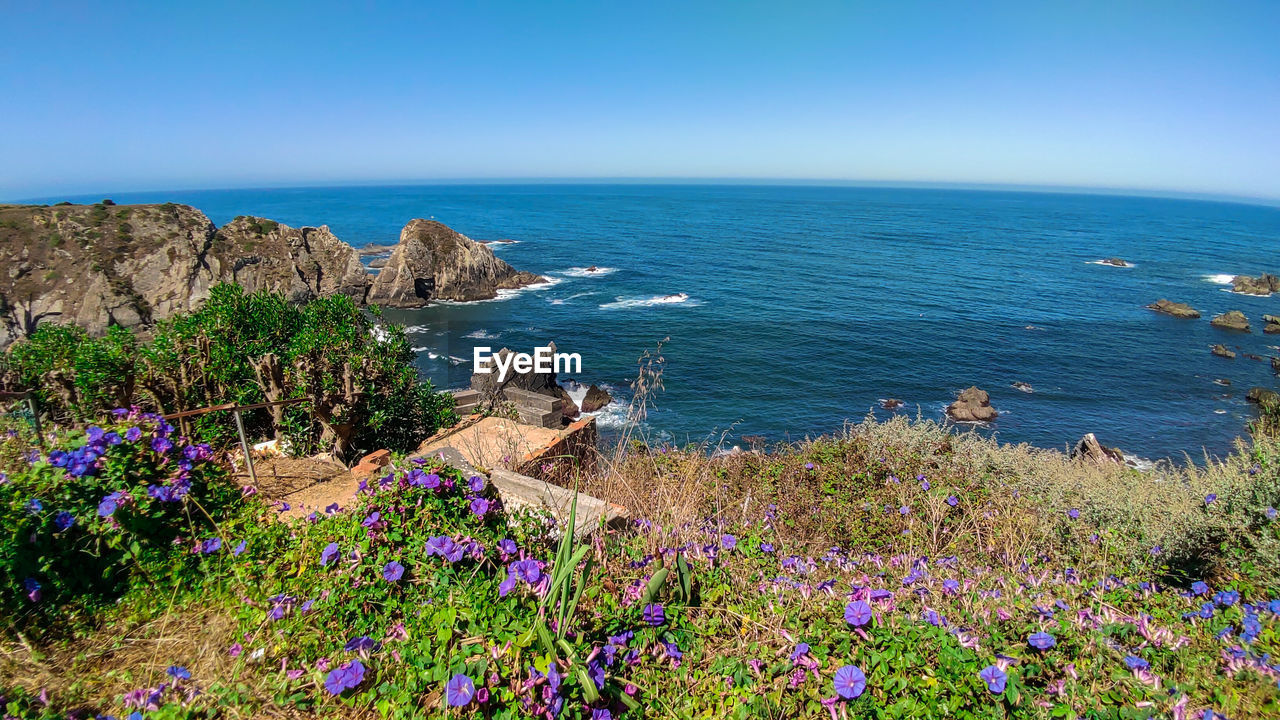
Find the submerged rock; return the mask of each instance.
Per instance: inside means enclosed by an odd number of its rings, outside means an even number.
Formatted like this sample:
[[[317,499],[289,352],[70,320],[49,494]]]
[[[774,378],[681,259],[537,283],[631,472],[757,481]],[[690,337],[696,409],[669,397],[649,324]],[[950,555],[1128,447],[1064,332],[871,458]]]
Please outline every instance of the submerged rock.
[[[1236,353],[1227,348],[1225,345],[1220,344],[1216,344],[1211,347],[1211,354],[1228,359],[1235,359]]]
[[[434,300],[470,301],[494,298],[500,289],[513,289],[544,281],[542,277],[515,269],[495,256],[490,248],[467,237],[436,221],[416,219],[409,222],[401,232],[400,241],[373,282],[367,298],[369,303],[392,307],[421,307]]]
[[[946,409],[947,415],[953,420],[959,422],[989,422],[998,419],[998,411],[991,406],[988,393],[972,385],[959,393],[957,400],[949,405]]]
[[[898,399],[892,398],[880,400],[880,407],[885,410],[895,410],[903,406],[904,402]]]
[[[1280,277],[1268,273],[1264,273],[1257,277],[1242,275],[1235,276],[1232,281],[1233,292],[1262,296],[1268,296],[1273,293],[1280,292]]]
[[[1121,258],[1114,257],[1108,258],[1101,261],[1102,264],[1118,267],[1128,267],[1130,264]]]
[[[1020,381],[1016,381],[1010,384],[1013,388],[1028,394],[1034,393],[1034,389],[1031,384]]]
[[[1178,318],[1191,319],[1197,319],[1201,317],[1200,313],[1186,304],[1173,302],[1166,299],[1160,299],[1155,302],[1146,306],[1149,309]]]

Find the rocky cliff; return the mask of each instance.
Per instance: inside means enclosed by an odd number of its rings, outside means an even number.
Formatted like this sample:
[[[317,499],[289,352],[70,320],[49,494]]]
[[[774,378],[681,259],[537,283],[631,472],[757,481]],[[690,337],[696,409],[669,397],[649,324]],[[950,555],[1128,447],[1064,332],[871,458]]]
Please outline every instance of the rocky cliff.
[[[76,324],[98,335],[112,325],[141,327],[204,303],[213,285],[224,282],[238,283],[248,291],[272,290],[299,302],[337,293],[360,301],[407,308],[423,305],[428,300],[475,300],[493,297],[498,289],[518,287],[542,280],[495,258],[492,251],[439,223],[415,219],[406,226],[386,266],[372,282],[356,251],[323,226],[294,228],[260,217],[239,217],[219,229],[198,209],[178,204],[117,206],[108,202],[93,205],[22,206],[0,204],[0,349],[46,322]]]
[[[369,303],[393,307],[420,307],[433,300],[470,301],[494,298],[498,289],[516,288],[543,281],[541,277],[517,270],[495,256],[492,250],[438,222],[414,218],[402,230],[399,242],[374,280],[367,298]]]

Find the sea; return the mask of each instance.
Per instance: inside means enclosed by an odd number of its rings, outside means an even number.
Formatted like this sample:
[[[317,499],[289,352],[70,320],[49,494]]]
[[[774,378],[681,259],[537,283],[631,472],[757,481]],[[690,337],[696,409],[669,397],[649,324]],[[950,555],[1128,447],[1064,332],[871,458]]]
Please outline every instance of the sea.
[[[849,422],[899,413],[940,421],[955,393],[973,384],[988,391],[999,420],[965,428],[1011,442],[1065,450],[1087,432],[1140,458],[1204,459],[1229,452],[1255,412],[1244,399],[1250,386],[1277,387],[1268,361],[1210,355],[1214,342],[1260,357],[1280,354],[1280,335],[1262,335],[1262,314],[1280,314],[1280,295],[1264,298],[1230,293],[1232,275],[1280,271],[1280,208],[1232,202],[1049,192],[796,185],[497,184],[145,192],[111,194],[116,203],[175,202],[194,205],[220,225],[239,215],[260,215],[292,226],[324,225],[353,246],[392,245],[411,218],[435,219],[490,247],[512,266],[544,275],[549,282],[481,302],[385,312],[385,320],[406,326],[421,374],[443,389],[467,386],[476,346],[530,351],[548,342],[583,359],[577,382],[600,384],[619,400],[596,417],[606,436],[625,423],[639,360],[647,351],[661,355],[664,390],[653,394],[641,431],[653,441],[728,447],[754,435],[776,443],[838,432]],[[1160,297],[1191,304],[1205,315],[1198,321],[1177,320],[1143,308]],[[1241,309],[1255,326],[1252,335],[1212,329],[1211,315]],[[880,407],[890,397],[904,403],[896,412]],[[1124,268],[1099,263],[1113,256],[1128,262]]]

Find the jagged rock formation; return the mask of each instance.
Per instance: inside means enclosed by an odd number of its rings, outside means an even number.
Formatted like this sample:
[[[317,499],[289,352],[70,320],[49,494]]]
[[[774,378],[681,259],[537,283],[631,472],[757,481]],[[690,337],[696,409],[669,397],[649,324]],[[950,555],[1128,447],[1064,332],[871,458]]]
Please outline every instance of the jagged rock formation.
[[[373,282],[367,299],[369,303],[392,307],[421,307],[433,300],[471,301],[494,298],[498,289],[516,288],[543,281],[541,277],[514,269],[507,263],[495,257],[491,249],[464,236],[439,222],[416,219],[409,222],[402,231],[400,241]]]
[[[1115,448],[1103,446],[1097,439],[1094,433],[1088,433],[1077,443],[1070,453],[1070,459],[1094,462],[1101,465],[1116,463],[1123,464],[1125,460],[1123,452]]]
[[[997,419],[998,411],[991,406],[988,393],[974,386],[972,386],[959,393],[957,400],[946,408],[947,415],[953,420],[959,422],[988,422]]]
[[[1239,293],[1263,296],[1268,296],[1273,293],[1280,292],[1280,277],[1268,273],[1264,273],[1257,277],[1241,275],[1235,276],[1232,281],[1233,291]]]
[[[581,404],[580,410],[585,413],[595,412],[612,402],[612,397],[607,391],[593,384],[588,389]]]
[[[1248,392],[1246,398],[1247,400],[1267,409],[1280,409],[1280,395],[1272,390],[1260,386],[1251,388]]]
[[[1222,357],[1228,359],[1236,359],[1236,353],[1227,348],[1225,345],[1220,344],[1216,344],[1211,347],[1211,353],[1216,356]]]
[[[1149,309],[1179,318],[1190,319],[1197,319],[1201,317],[1200,313],[1186,304],[1173,302],[1165,299],[1160,299],[1155,302],[1146,306]]]
[[[265,289],[281,292],[292,301],[300,302],[334,294],[344,294],[362,303],[368,288],[368,277],[356,250],[333,235],[327,226],[294,228],[267,219],[241,216],[216,231],[208,256],[208,265],[214,277],[241,285],[247,293]]]
[[[1240,311],[1236,310],[1232,310],[1216,316],[1211,320],[1211,324],[1215,327],[1249,333],[1250,327],[1247,317]]]
[[[1264,315],[1262,318],[1265,324],[1263,331],[1266,334],[1280,334],[1280,316],[1270,315]]]
[[[323,226],[294,228],[263,218],[239,217],[219,229],[199,210],[185,205],[116,205],[106,202],[94,205],[19,206],[0,204],[0,350],[45,322],[74,324],[100,335],[110,326],[144,327],[179,312],[199,308],[217,283],[236,283],[249,292],[270,289],[298,302],[334,294],[401,307],[419,306],[427,299],[473,300],[493,297],[498,289],[520,287],[543,279],[495,259],[491,251],[438,223],[416,220],[407,225],[383,272],[372,282],[356,251]]]

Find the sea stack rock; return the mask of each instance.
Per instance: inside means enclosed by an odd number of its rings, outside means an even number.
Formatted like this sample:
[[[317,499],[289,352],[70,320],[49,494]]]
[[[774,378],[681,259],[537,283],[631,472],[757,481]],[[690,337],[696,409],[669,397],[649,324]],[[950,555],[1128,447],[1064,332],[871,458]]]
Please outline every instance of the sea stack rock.
[[[1211,353],[1216,356],[1222,357],[1228,359],[1236,359],[1236,353],[1227,348],[1225,345],[1220,344],[1216,344],[1211,347]]]
[[[595,412],[612,402],[612,397],[607,391],[593,384],[588,389],[581,404],[581,411],[585,413]]]
[[[1256,277],[1238,275],[1233,278],[1232,283],[1233,291],[1238,293],[1262,296],[1268,296],[1273,293],[1280,292],[1280,277],[1266,273]]]
[[[1280,334],[1280,316],[1270,315],[1264,315],[1262,319],[1266,323],[1263,330],[1264,334]]]
[[[1236,310],[1232,310],[1214,317],[1210,322],[1214,327],[1247,333],[1251,331],[1247,317],[1240,311]]]
[[[957,400],[946,408],[947,415],[953,420],[959,422],[989,422],[998,418],[998,412],[991,406],[988,393],[972,385],[958,394]]]
[[[373,282],[367,297],[367,303],[391,307],[421,307],[434,300],[470,301],[494,298],[499,289],[513,289],[546,280],[531,273],[517,271],[505,262],[495,257],[491,249],[464,236],[441,223],[422,219],[413,219],[401,231],[400,240]]]
[[[355,249],[335,236],[327,226],[293,228],[265,218],[241,216],[217,230],[206,260],[214,275],[221,280],[240,285],[247,294],[264,289],[283,293],[290,301],[301,302],[336,294],[347,295],[358,303],[363,302],[369,283],[368,276]]]
[[[1087,461],[1102,465],[1111,464],[1123,464],[1125,460],[1123,452],[1117,449],[1104,446],[1098,441],[1094,433],[1088,433],[1077,443],[1070,453],[1070,459],[1075,460]]]
[[[1197,319],[1201,317],[1200,313],[1186,304],[1173,302],[1165,299],[1160,299],[1146,307],[1151,310],[1179,318],[1190,319]]]

